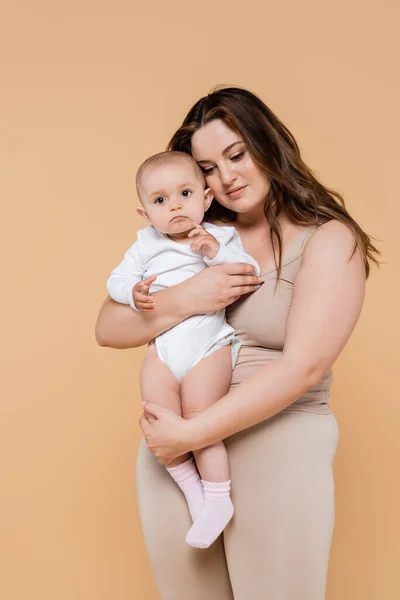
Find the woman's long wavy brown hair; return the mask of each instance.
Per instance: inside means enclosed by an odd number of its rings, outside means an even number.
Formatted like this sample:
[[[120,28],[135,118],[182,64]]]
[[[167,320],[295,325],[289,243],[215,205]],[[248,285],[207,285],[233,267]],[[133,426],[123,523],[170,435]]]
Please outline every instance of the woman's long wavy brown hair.
[[[265,201],[264,210],[265,216],[269,224],[272,247],[278,246],[278,254],[273,253],[279,279],[282,265],[282,235],[278,218],[283,210],[292,223],[300,226],[321,225],[333,219],[337,220],[347,225],[354,235],[355,243],[352,256],[358,245],[363,254],[367,278],[369,276],[370,262],[380,265],[376,256],[379,252],[368,236],[346,210],[343,198],[339,193],[324,186],[302,160],[298,146],[291,132],[265,104],[255,95],[247,90],[235,87],[217,88],[208,95],[200,99],[190,110],[180,127],[169,142],[168,149],[191,154],[191,139],[195,131],[212,120],[219,119],[225,122],[227,126],[241,135],[254,161],[271,181],[270,191]],[[207,220],[234,221],[237,214],[214,201],[206,215]]]

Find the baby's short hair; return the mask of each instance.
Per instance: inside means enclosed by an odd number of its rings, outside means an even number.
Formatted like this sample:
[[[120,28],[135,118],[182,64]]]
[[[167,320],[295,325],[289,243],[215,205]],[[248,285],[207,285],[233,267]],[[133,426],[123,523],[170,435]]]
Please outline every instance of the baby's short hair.
[[[162,167],[166,165],[176,163],[180,161],[185,160],[191,164],[196,175],[201,180],[205,182],[203,172],[193,157],[187,153],[179,151],[164,151],[151,156],[142,163],[139,168],[136,175],[136,184],[137,192],[140,198],[140,182],[146,170],[151,167]]]

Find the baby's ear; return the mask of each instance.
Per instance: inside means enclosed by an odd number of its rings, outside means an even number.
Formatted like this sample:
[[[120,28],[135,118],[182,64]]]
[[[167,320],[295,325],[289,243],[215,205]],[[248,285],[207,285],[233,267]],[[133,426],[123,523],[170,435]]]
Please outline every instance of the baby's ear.
[[[140,206],[136,208],[138,214],[144,218],[149,222],[150,222],[149,216],[148,215],[144,208],[141,206]]]
[[[210,188],[207,188],[205,191],[205,211],[207,211],[211,204],[214,198],[213,194]]]

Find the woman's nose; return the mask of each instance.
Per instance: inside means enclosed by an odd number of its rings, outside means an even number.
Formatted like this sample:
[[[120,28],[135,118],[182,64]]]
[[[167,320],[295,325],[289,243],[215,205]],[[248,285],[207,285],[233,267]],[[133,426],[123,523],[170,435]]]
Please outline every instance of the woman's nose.
[[[220,172],[221,180],[224,185],[229,185],[235,181],[237,177],[236,173],[235,172],[232,168],[228,167],[224,166],[226,167],[220,168]]]

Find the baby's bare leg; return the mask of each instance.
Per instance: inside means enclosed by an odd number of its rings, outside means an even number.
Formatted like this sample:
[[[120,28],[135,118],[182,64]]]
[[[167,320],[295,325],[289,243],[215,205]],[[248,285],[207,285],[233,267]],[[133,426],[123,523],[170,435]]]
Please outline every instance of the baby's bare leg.
[[[141,387],[143,400],[157,403],[173,411],[180,416],[182,416],[181,406],[180,385],[167,367],[158,356],[155,344],[150,344],[141,371]],[[204,497],[202,485],[196,465],[191,454],[181,455],[166,468],[183,493],[186,499],[193,522],[201,513],[204,506]]]
[[[181,400],[181,387],[179,383],[172,374],[168,368],[161,360],[158,356],[155,342],[149,345],[142,367],[140,378],[142,399],[147,402],[153,402],[171,410],[182,417]],[[185,454],[172,462],[170,466],[175,466],[183,462],[189,458],[191,454]]]
[[[204,507],[200,514],[187,534],[186,540],[189,545],[199,548],[207,548],[217,539],[233,516],[234,509],[230,497],[230,482],[228,457],[223,441],[194,453],[198,469],[202,477],[202,483],[204,491]],[[182,413],[185,418],[192,418],[223,397],[228,391],[232,373],[231,346],[225,346],[201,361],[186,375],[181,385]]]
[[[231,346],[227,345],[200,361],[184,378],[181,385],[182,411],[184,418],[190,419],[198,415],[224,396],[228,392],[232,374]],[[194,452],[196,463],[203,480],[214,482],[228,481],[229,477],[229,469],[228,458],[223,441]]]

